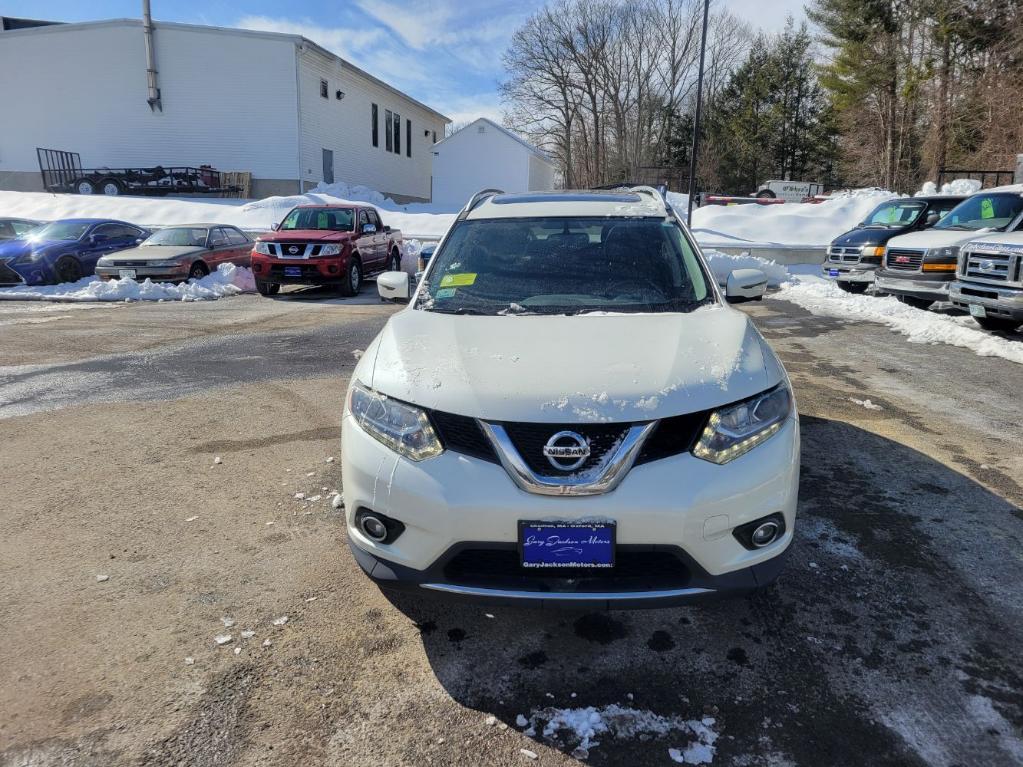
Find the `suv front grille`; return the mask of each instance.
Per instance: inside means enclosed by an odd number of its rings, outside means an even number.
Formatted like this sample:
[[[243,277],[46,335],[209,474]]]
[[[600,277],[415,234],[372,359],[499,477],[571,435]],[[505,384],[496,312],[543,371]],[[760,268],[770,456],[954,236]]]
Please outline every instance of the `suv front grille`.
[[[894,270],[918,271],[923,260],[924,252],[922,251],[899,249],[888,249],[885,261],[887,268]]]
[[[506,423],[502,424],[516,448],[531,470],[542,476],[567,476],[593,467],[621,440],[634,423],[592,424]],[[661,419],[645,442],[634,465],[639,465],[687,452],[691,449],[706,424],[708,413],[699,412]],[[447,449],[494,463],[501,462],[476,418],[439,411],[428,411],[429,418],[443,445]],[[583,465],[571,472],[556,470],[542,453],[543,447],[554,434],[562,430],[574,431],[590,439],[591,455]]]
[[[862,248],[858,247],[831,247],[829,250],[829,261],[839,263],[854,263],[859,262]]]
[[[318,243],[294,242],[271,242],[267,244],[270,251],[270,255],[282,258],[295,258],[297,259],[315,257],[319,255],[322,249],[322,244]]]

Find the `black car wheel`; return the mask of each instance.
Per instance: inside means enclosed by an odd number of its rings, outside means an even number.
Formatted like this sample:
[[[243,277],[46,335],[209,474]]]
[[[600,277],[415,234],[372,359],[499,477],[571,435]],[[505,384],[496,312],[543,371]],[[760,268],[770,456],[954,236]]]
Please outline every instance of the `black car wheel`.
[[[977,323],[984,329],[990,331],[999,331],[1010,332],[1014,330],[1023,323],[1019,321],[1005,318],[991,317],[974,317]]]
[[[210,273],[208,268],[203,262],[195,262],[192,266],[189,273],[189,279],[200,279],[206,276]]]
[[[58,283],[75,282],[81,279],[83,275],[83,270],[79,261],[72,257],[68,256],[60,259],[55,266],[55,271]]]
[[[926,299],[905,295],[898,295],[897,297],[900,302],[904,304],[920,310],[927,310],[934,302],[930,299]]]
[[[279,293],[281,285],[278,283],[273,283],[261,281],[256,281],[256,288],[259,294],[265,296],[271,296],[276,295]]]
[[[389,263],[388,271],[401,271],[401,258],[397,249],[393,249]]]
[[[769,190],[762,190],[755,195],[758,199],[775,199],[776,195],[773,191]]]
[[[360,292],[362,284],[362,273],[360,260],[356,258],[351,258],[345,280],[339,285],[339,292],[344,296],[349,297],[357,295]]]
[[[838,286],[843,290],[853,294],[860,294],[865,293],[870,283],[859,282],[837,281]]]

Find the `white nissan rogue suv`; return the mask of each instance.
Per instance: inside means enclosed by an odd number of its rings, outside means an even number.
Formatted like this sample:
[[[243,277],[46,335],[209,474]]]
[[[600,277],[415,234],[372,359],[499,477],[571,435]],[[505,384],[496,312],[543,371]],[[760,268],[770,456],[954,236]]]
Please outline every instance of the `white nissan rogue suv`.
[[[799,427],[789,381],[779,360],[745,314],[725,301],[761,298],[767,279],[757,270],[735,271],[723,296],[686,227],[658,192],[647,186],[621,190],[508,194],[490,191],[474,196],[441,241],[415,291],[403,272],[381,274],[377,284],[382,297],[411,303],[392,317],[356,365],[344,409],[342,434],[343,490],[350,546],[359,565],[382,587],[522,603],[605,608],[660,606],[760,588],[776,579],[793,536],[799,476]]]

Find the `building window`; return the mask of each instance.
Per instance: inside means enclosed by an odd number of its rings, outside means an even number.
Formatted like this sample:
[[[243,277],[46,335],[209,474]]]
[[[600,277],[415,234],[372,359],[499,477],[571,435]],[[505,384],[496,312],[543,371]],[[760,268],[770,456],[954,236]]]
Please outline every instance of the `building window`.
[[[432,143],[435,144],[437,143],[437,140],[436,135],[437,137],[436,131],[432,131]]]
[[[394,153],[401,155],[401,119],[399,114],[395,113],[394,116],[393,126],[394,142]]]
[[[373,147],[379,147],[378,118],[378,105],[374,103],[371,106],[371,121],[372,125],[371,129],[372,143]]]
[[[328,93],[329,88],[327,80],[320,79],[320,94],[322,98],[327,99],[329,98]]]
[[[407,157],[412,157],[412,129],[411,120],[406,120],[406,153]]]
[[[384,122],[385,136],[385,147],[386,151],[391,152],[393,151],[393,142],[391,126],[392,124],[392,112],[389,110],[385,110],[385,118]]]

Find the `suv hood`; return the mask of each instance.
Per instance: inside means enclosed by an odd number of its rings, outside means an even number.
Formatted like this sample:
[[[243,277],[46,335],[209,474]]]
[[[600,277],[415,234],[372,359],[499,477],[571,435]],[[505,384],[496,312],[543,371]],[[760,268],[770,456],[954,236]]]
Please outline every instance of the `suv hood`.
[[[279,230],[260,235],[258,239],[265,242],[292,241],[338,241],[350,238],[354,233],[350,231],[304,230]]]
[[[930,229],[896,237],[888,241],[887,246],[893,248],[928,249],[955,246],[996,232],[993,231],[941,230]]]
[[[717,304],[683,314],[616,314],[569,316],[460,316],[408,309],[393,316],[356,368],[355,377],[383,394],[427,408],[491,420],[554,423],[644,421],[712,408],[752,396],[784,380],[783,369],[744,313]]]

